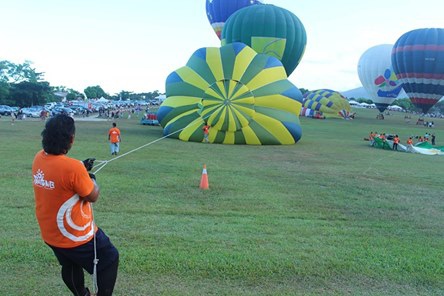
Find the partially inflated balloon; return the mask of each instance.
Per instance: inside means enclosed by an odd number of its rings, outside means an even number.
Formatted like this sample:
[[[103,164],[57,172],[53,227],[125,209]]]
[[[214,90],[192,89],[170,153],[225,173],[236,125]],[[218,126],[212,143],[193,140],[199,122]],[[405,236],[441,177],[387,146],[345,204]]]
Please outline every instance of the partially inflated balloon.
[[[332,90],[326,89],[322,89],[318,90],[305,93],[304,96],[303,107],[314,111],[320,111],[327,118],[337,118],[348,119],[350,116],[351,107],[347,99],[338,92]],[[305,111],[306,113],[309,111]]]
[[[307,39],[305,29],[298,17],[288,10],[272,5],[267,5],[254,5],[241,9],[236,12],[228,19],[222,32],[222,44],[226,44],[236,42],[242,42],[253,48],[257,53],[264,53],[277,58],[281,61],[284,66],[288,76],[292,73],[299,63],[304,53]]]
[[[398,78],[403,84],[403,88],[414,105],[419,108],[425,113],[435,104],[439,101],[444,94],[444,29],[440,28],[428,28],[426,29],[417,29],[406,33],[401,36],[394,45],[392,53],[392,62],[394,70]]]
[[[186,66],[179,69],[170,74],[166,81],[166,99],[159,108],[157,115],[166,135],[186,141],[202,142],[204,136],[202,129],[204,123],[210,124],[209,141],[213,143],[234,144],[295,144],[301,137],[302,133],[298,117],[301,107],[302,95],[298,88],[288,81],[283,67],[280,61],[272,57],[262,54],[257,54],[254,50],[242,43],[234,43],[218,48],[201,48],[192,55]]]
[[[382,44],[370,48],[363,53],[358,63],[358,75],[363,86],[371,96],[373,102],[381,113],[383,112],[397,97],[402,89],[402,85],[396,76],[393,70],[391,60],[391,52],[394,45],[386,44]]]
[[[221,33],[225,23],[228,18],[235,12],[240,9],[252,5],[258,4],[262,3],[258,0],[206,0],[206,9],[207,17],[217,36],[221,39]]]

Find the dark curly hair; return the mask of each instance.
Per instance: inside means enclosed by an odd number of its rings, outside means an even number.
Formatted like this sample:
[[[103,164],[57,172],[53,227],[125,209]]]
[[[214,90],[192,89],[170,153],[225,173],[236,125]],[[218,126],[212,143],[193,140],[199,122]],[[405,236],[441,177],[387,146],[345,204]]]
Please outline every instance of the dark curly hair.
[[[43,148],[46,153],[55,155],[66,154],[71,147],[72,138],[75,134],[75,127],[73,118],[64,114],[60,114],[51,118],[46,122],[45,127],[41,134],[42,136],[42,144]]]

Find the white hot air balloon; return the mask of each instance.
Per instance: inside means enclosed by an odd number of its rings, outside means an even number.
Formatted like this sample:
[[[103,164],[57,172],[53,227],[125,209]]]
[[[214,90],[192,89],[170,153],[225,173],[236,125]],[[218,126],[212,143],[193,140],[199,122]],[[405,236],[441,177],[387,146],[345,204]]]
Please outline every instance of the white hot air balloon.
[[[364,52],[360,58],[358,65],[358,75],[363,86],[371,96],[374,103],[381,113],[396,99],[402,89],[402,84],[397,78],[391,63],[391,54],[393,45],[387,44],[382,44],[370,48]]]

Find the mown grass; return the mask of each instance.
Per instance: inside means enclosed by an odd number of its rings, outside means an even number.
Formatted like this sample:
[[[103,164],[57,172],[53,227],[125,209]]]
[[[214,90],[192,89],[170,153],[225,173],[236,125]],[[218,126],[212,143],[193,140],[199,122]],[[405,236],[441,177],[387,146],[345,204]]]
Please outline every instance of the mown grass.
[[[121,253],[121,262],[115,295],[444,295],[444,203],[442,194],[443,158],[439,156],[425,156],[370,148],[363,139],[371,131],[398,133],[404,143],[407,136],[435,132],[438,146],[444,142],[444,120],[435,119],[435,128],[431,130],[404,121],[403,114],[396,112],[382,121],[375,119],[376,110],[359,110],[355,121],[301,119],[304,133],[301,143],[289,146],[241,146],[188,143],[172,139],[162,140],[111,162],[96,175],[101,188],[101,199],[94,206],[97,224],[105,230]],[[40,148],[40,134],[44,123],[37,121],[18,121],[13,127],[7,119],[1,118],[0,125],[2,163],[0,167],[0,221],[3,229],[0,235],[0,295],[70,295],[60,278],[58,265],[51,251],[41,240],[34,214],[31,168],[33,156]],[[69,155],[81,159],[94,156],[99,160],[111,160],[107,143],[107,132],[111,122],[91,122],[77,121],[76,143]],[[122,154],[162,137],[161,127],[139,126],[137,118],[119,120],[118,125],[122,132]],[[198,188],[203,164],[208,168],[210,190],[203,191]]]

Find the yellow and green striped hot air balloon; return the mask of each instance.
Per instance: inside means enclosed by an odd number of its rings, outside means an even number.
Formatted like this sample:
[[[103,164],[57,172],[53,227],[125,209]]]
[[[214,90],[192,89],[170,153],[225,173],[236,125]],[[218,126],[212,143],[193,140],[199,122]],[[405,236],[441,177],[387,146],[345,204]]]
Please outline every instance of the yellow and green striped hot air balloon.
[[[166,99],[159,108],[157,115],[158,119],[164,130],[164,135],[186,141],[202,142],[204,136],[202,128],[206,122],[210,126],[209,139],[210,143],[265,145],[293,144],[300,140],[302,132],[299,120],[299,115],[302,104],[302,95],[298,88],[288,81],[284,67],[278,59],[264,54],[259,54],[243,43],[233,43],[219,48],[201,48],[193,54],[186,65],[170,74],[166,81]]]
[[[351,107],[347,99],[342,95],[339,92],[327,89],[321,89],[305,93],[304,96],[303,107],[315,111],[323,112],[321,113],[327,118],[334,118],[349,119],[350,115]]]

